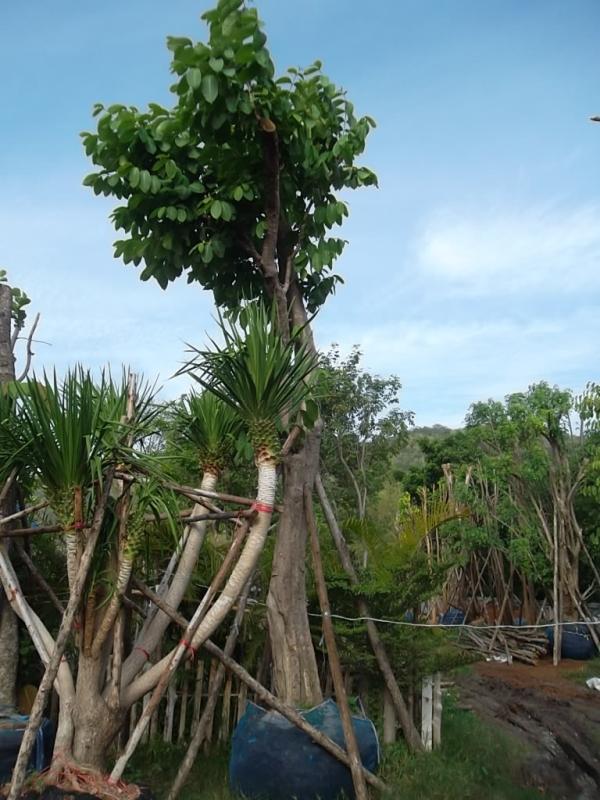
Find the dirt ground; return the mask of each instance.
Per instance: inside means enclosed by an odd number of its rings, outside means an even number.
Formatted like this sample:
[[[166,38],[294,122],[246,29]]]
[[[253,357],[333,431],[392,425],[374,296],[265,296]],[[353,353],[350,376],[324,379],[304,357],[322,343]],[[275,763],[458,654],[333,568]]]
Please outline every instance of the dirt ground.
[[[540,789],[546,796],[569,800],[600,800],[600,692],[588,688],[576,680],[577,674],[584,672],[588,663],[566,660],[555,668],[550,660],[542,660],[535,666],[498,664],[493,662],[483,662],[476,665],[472,674],[459,677],[456,682],[462,707],[469,708],[485,720],[494,722],[522,741],[526,754],[524,784]]]

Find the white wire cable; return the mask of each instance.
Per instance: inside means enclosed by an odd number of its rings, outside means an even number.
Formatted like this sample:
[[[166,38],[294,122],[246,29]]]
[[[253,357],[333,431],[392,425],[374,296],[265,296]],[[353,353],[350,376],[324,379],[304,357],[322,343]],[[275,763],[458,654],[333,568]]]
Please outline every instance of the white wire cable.
[[[505,629],[524,630],[554,628],[556,624],[552,621],[543,623],[527,624],[478,625],[470,623],[430,623],[361,616],[354,617],[338,614],[333,612],[328,615],[333,619],[349,622],[360,623],[369,621],[379,624],[420,628],[447,628],[456,629],[467,628],[477,630],[500,630]],[[562,621],[557,624],[561,627],[579,625],[590,626],[588,625],[600,626],[600,619],[595,618],[590,620]],[[267,607],[267,603],[249,597],[246,604]],[[309,617],[322,619],[323,615],[317,612],[307,612]],[[199,588],[209,589],[208,585],[194,584]]]

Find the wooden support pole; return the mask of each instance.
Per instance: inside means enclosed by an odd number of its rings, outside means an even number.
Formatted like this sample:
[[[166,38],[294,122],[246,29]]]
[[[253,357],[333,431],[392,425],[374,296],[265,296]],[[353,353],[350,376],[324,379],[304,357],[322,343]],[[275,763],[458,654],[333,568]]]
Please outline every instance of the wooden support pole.
[[[432,676],[428,676],[423,679],[422,686],[421,723],[421,734],[425,751],[431,751],[433,744],[433,680]]]
[[[305,733],[317,744],[346,766],[350,766],[349,756],[341,747],[320,731],[309,724],[296,709],[282,702],[232,658],[226,654],[209,639],[202,646],[210,655],[215,657],[230,671],[240,679],[255,696],[257,702],[261,702],[278,712],[285,718]],[[151,600],[183,629],[187,627],[187,620],[178,612],[172,608],[140,581],[138,581],[138,587],[147,598]],[[382,792],[387,791],[388,787],[383,781],[368,770],[361,767],[367,783]]]
[[[379,634],[376,624],[370,618],[370,613],[368,605],[365,599],[359,596],[356,600],[360,616],[366,618],[367,634],[374,654],[385,683],[395,707],[396,713],[409,749],[413,752],[422,751],[423,747],[410,712],[405,702],[391,665],[387,652]],[[353,586],[357,586],[359,582],[358,576],[354,567],[348,547],[324,488],[320,474],[316,474],[315,487],[333,540],[340,557],[340,561]]]
[[[362,764],[345,687],[337,646],[323,567],[312,499],[312,493],[309,487],[305,485],[304,494],[305,513],[309,532],[315,581],[322,617],[322,626],[337,703],[339,708],[355,793],[357,800],[368,800],[368,793],[364,776],[362,770]]]
[[[433,687],[433,710],[432,733],[432,744],[434,749],[441,747],[442,723],[443,700],[441,682],[441,673],[437,672],[434,676]]]

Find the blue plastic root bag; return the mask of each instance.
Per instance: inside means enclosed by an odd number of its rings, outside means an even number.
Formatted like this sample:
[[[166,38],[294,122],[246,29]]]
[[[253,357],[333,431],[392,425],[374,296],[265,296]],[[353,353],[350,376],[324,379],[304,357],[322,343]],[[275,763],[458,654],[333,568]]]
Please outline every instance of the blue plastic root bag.
[[[29,717],[17,715],[13,712],[0,712],[0,784],[10,779],[27,723]],[[45,719],[38,730],[34,747],[29,764],[29,769],[39,772],[49,766],[54,738],[54,726],[49,720]]]
[[[593,657],[596,653],[596,648],[588,629],[587,625],[574,623],[563,626],[561,640],[561,658],[580,660],[587,660]],[[549,652],[552,651],[554,643],[554,630],[553,626],[548,626],[546,630]]]
[[[350,770],[277,712],[266,710],[252,703],[248,703],[247,709],[234,731],[229,768],[230,787],[249,800],[337,800],[343,796],[351,800],[355,798]],[[301,712],[304,719],[339,745],[345,747],[340,714],[335,702],[330,699],[310,710]],[[353,724],[363,765],[374,772],[379,762],[379,743],[373,723],[365,718],[353,717]]]

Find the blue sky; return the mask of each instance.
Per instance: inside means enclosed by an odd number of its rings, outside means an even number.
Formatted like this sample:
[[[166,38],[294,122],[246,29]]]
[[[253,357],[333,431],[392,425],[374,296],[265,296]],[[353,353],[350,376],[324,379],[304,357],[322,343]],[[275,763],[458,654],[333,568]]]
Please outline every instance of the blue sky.
[[[350,195],[351,215],[343,234],[350,242],[338,268],[347,282],[315,322],[320,346],[360,344],[367,369],[401,376],[403,407],[415,411],[417,423],[460,424],[471,402],[520,390],[540,378],[579,390],[589,379],[598,379],[600,327],[600,126],[587,120],[600,112],[600,3],[593,0],[386,0],[261,0],[258,5],[278,69],[321,59],[329,76],[347,89],[358,110],[378,120],[364,160],[379,173],[380,188]],[[183,357],[184,341],[200,343],[211,324],[211,297],[183,282],[164,291],[139,281],[137,271],[113,259],[111,243],[116,238],[107,218],[112,205],[80,186],[88,167],[77,134],[90,127],[93,102],[169,102],[167,34],[205,37],[199,14],[211,4],[202,0],[83,3],[70,0],[3,2],[0,13],[0,265],[32,298],[32,309],[42,314],[35,368],[129,363],[146,374],[167,379]],[[164,384],[170,396],[184,388],[182,381]]]

